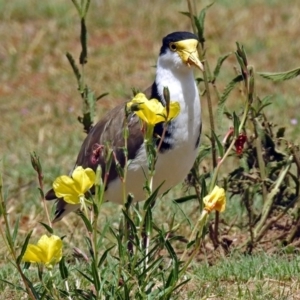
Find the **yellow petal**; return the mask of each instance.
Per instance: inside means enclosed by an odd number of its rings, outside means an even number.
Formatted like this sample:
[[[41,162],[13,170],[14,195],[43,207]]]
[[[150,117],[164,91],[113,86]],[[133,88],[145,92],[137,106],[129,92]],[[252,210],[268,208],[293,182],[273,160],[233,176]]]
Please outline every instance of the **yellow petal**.
[[[43,254],[41,249],[37,246],[32,244],[28,244],[28,245],[25,252],[23,258],[21,259],[25,262],[35,263],[39,263],[43,262]]]
[[[168,121],[169,121],[177,117],[180,111],[180,106],[179,102],[172,102],[171,100],[169,108],[169,114],[167,120]]]
[[[154,125],[161,122],[166,121],[163,117],[164,108],[162,104],[156,99],[152,99],[148,100],[146,96],[142,93],[138,93],[128,104],[127,102],[127,109],[130,109],[134,107],[134,109],[132,109],[138,117],[146,123],[150,125]]]
[[[78,188],[76,183],[73,179],[68,176],[63,175],[55,179],[53,183],[53,187],[55,194],[58,198],[64,198],[65,201],[71,204],[76,204],[80,203],[79,196],[83,194],[81,192]]]
[[[58,236],[52,235],[49,238],[47,235],[43,235],[38,242],[37,245],[41,250],[43,254],[43,261],[46,266],[50,266],[57,263],[61,260],[62,256],[62,241]]]
[[[144,121],[148,124],[153,125],[164,121],[163,117],[161,115],[163,114],[164,108],[162,104],[156,99],[152,99],[146,101],[139,105],[140,110],[136,111],[136,114]]]
[[[144,94],[140,93],[138,93],[131,101],[126,104],[127,109],[132,111],[135,112],[139,110],[140,109],[139,106],[141,104],[148,100]]]
[[[74,170],[72,174],[72,178],[74,179],[76,186],[76,190],[79,191],[80,194],[84,194],[85,193],[94,185],[95,181],[95,172],[90,168],[83,169],[83,167],[79,166]]]
[[[212,192],[205,197],[204,196],[203,202],[205,207],[203,208],[209,212],[213,211],[213,210],[217,211],[222,212],[225,210],[226,202],[226,198],[225,191],[224,189],[217,186],[215,186]]]
[[[145,95],[145,94],[142,93],[138,93],[131,101],[133,103],[137,104],[142,103],[149,100],[147,98]]]

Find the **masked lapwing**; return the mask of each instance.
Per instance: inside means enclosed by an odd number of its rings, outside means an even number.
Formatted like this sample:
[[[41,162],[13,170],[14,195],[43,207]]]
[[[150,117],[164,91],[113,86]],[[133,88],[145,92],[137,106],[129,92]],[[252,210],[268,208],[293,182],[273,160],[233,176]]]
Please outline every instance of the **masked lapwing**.
[[[155,79],[152,85],[144,92],[148,99],[157,98],[164,106],[166,102],[163,93],[164,87],[168,88],[171,101],[177,101],[180,105],[180,114],[168,124],[158,155],[153,182],[153,190],[163,183],[159,192],[163,193],[184,180],[194,163],[197,155],[201,131],[201,110],[199,94],[194,77],[193,66],[203,70],[203,66],[199,59],[197,50],[198,42],[197,36],[188,32],[175,32],[164,37],[157,62]],[[124,167],[124,141],[123,128],[125,113],[125,104],[123,103],[111,110],[92,128],[82,144],[75,166],[89,167],[95,170],[99,164],[105,171],[105,163],[104,158],[100,156],[95,160],[95,146],[110,144],[119,163]],[[127,142],[129,164],[126,181],[126,192],[132,194],[135,201],[145,201],[146,194],[144,189],[145,179],[147,172],[147,160],[143,135],[138,117],[133,112],[127,119],[129,134]],[[122,184],[113,160],[110,170],[103,200],[123,204]],[[81,206],[66,203],[62,199],[58,199],[54,222],[61,219],[70,212],[76,210]],[[155,125],[153,136],[157,137],[162,135],[164,124],[160,123]],[[46,195],[46,200],[53,200],[57,198],[51,189]]]

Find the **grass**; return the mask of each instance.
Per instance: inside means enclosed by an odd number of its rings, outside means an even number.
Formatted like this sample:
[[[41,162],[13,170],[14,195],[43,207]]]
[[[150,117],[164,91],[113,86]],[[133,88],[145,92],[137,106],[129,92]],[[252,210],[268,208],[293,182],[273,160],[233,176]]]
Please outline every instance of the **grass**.
[[[0,1],[0,33],[2,42],[0,46],[0,100],[1,122],[0,140],[6,201],[9,205],[9,216],[12,224],[20,216],[19,241],[23,239],[29,230],[34,229],[34,235],[39,236],[44,230],[37,222],[45,220],[40,203],[35,174],[31,167],[29,153],[35,150],[41,158],[45,179],[45,184],[48,188],[56,176],[68,173],[74,162],[79,148],[85,135],[76,119],[81,110],[81,102],[72,71],[65,57],[67,50],[77,58],[79,54],[79,23],[71,1],[54,0],[50,1]],[[141,4],[137,0],[127,1],[112,0],[106,2],[92,1],[88,22],[89,61],[85,71],[88,84],[99,94],[109,91],[109,95],[97,103],[97,119],[106,111],[130,97],[132,86],[143,90],[152,82],[157,55],[162,37],[170,32],[178,30],[191,30],[189,20],[177,12],[187,10],[185,1],[158,1]],[[209,63],[213,66],[218,56],[235,50],[235,42],[239,41],[244,45],[251,63],[257,71],[282,71],[291,69],[298,65],[298,52],[300,45],[297,26],[300,12],[294,1],[260,0],[232,2],[220,0],[207,12],[206,27],[207,50]],[[254,257],[237,257],[215,260],[213,267],[207,263],[197,262],[191,271],[193,279],[182,297],[212,299],[291,299],[298,296],[297,271],[299,267],[297,256],[259,254]],[[298,79],[282,83],[273,83],[256,77],[259,96],[272,95],[273,104],[265,111],[270,121],[286,128],[287,138],[298,143],[299,130],[297,125],[300,121],[297,111],[299,96]],[[159,203],[154,210],[154,217],[157,223],[164,222],[167,226],[174,212],[178,221],[183,223],[180,231],[183,235],[190,231],[188,219],[196,220],[197,203],[189,203],[178,207],[171,202],[172,197],[178,197],[184,193],[180,186],[173,190],[167,201]],[[81,221],[74,214],[60,222],[56,228],[60,235],[66,235],[71,246],[83,233]],[[120,207],[107,203],[101,212],[102,226],[119,223]],[[218,81],[222,89],[235,74],[236,62],[233,55],[225,62]],[[230,199],[223,219],[227,227],[236,216],[243,220],[238,200]],[[12,274],[12,281],[18,280],[10,265],[6,264],[8,257],[0,240],[0,273],[2,278]],[[241,109],[240,94],[236,91],[228,100],[228,107],[233,110]],[[207,103],[202,98],[204,133],[209,133]],[[20,296],[7,287],[5,293],[7,299],[15,299]],[[229,129],[225,121],[219,133],[223,134]],[[201,167],[209,167],[210,161],[205,161]],[[209,3],[202,0],[198,8]],[[203,134],[202,142],[209,143]],[[213,99],[214,108],[218,103]],[[5,289],[4,285],[0,285],[0,290]]]
[[[207,263],[203,263],[193,269],[194,283],[197,289],[189,295],[194,299],[230,299],[297,299],[299,296],[299,273],[300,263],[297,258],[290,258],[284,255],[276,255],[270,256],[264,253],[261,253],[254,256],[243,256],[235,255],[225,259],[221,259],[217,264],[212,266]]]

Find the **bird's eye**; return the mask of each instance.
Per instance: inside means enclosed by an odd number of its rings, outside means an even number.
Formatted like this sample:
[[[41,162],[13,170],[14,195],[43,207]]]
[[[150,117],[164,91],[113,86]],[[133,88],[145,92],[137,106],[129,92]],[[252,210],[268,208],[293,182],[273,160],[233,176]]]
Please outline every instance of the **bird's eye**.
[[[170,42],[169,47],[171,51],[176,51],[177,48],[175,43],[171,43]]]

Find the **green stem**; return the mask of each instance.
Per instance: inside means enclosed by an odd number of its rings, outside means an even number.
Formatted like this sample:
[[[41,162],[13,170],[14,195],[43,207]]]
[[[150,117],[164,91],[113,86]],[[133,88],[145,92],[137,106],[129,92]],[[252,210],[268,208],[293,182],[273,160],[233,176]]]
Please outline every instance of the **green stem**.
[[[210,184],[209,193],[211,192],[216,184],[219,171],[222,165],[230,153],[236,141],[237,137],[238,136],[234,136],[230,144],[225,153],[221,159],[218,163],[213,175],[213,177]],[[246,122],[248,114],[250,107],[250,103],[249,105],[248,101],[245,109],[244,112],[240,125],[238,129],[238,133],[239,135],[242,131]]]
[[[189,245],[195,238],[195,242],[193,251],[189,258],[182,269],[180,273],[184,274],[186,270],[197,253],[199,249],[200,243],[202,239],[202,235],[203,229],[206,223],[208,215],[208,212],[204,209],[193,230],[190,236],[188,244]],[[179,260],[183,262],[186,256],[188,249],[187,247]]]
[[[262,182],[262,190],[263,200],[265,203],[267,196],[267,189],[265,183],[265,179],[267,178],[266,174],[265,163],[263,158],[262,147],[262,142],[259,134],[258,133],[258,122],[256,118],[254,118],[253,121],[254,125],[255,137],[255,144],[257,156],[258,165]]]
[[[279,188],[282,182],[286,176],[290,168],[293,161],[293,156],[291,155],[288,160],[287,164],[284,169],[279,176],[274,187],[271,191],[267,196],[266,200],[264,203],[262,211],[262,215],[259,222],[254,230],[254,236],[256,242],[259,238],[260,238],[263,227],[268,217],[275,197],[279,190]]]
[[[17,263],[17,255],[15,251],[10,230],[9,223],[7,217],[7,212],[5,202],[3,196],[3,188],[2,173],[0,169],[0,217],[3,216],[4,222],[4,226],[6,229],[6,235],[2,230],[3,226],[0,226],[0,229],[1,235],[13,259],[16,263],[16,267],[18,271],[19,272],[25,287],[29,297],[34,300],[36,299],[29,286],[27,278],[25,276],[19,263]]]

